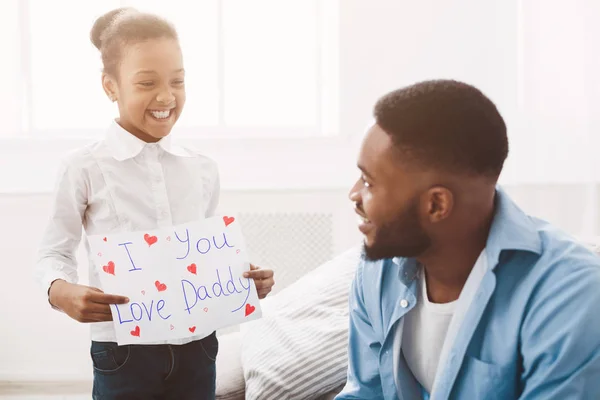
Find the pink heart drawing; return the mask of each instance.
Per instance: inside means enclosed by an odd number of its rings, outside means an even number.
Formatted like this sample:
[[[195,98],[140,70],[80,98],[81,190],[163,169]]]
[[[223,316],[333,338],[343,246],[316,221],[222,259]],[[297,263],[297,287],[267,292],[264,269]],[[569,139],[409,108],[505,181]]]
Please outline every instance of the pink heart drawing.
[[[171,237],[169,236],[165,239],[168,241],[172,240],[171,239]]]
[[[204,310],[204,312],[208,312],[208,308],[206,307],[202,310]]]
[[[187,268],[187,269],[190,273],[195,274],[197,273],[197,267],[195,263],[191,263]]]
[[[174,328],[174,326],[172,325],[170,325],[170,330],[173,330]]]
[[[242,251],[239,249],[238,249],[236,250],[236,254],[238,254]]]
[[[102,253],[100,252],[97,254],[100,258],[102,255]]]
[[[157,281],[159,280],[155,281],[155,285],[157,289],[159,292],[164,291],[168,288],[167,287],[166,284],[159,282],[161,281]]]
[[[232,217],[225,216],[224,215],[223,220],[225,224],[225,226],[227,226],[236,220],[234,219],[236,218]]]
[[[148,234],[145,234],[144,237],[144,239],[147,243],[150,246],[156,243],[158,239],[157,238],[156,236],[152,236]]]
[[[114,276],[115,274],[115,265],[113,261],[109,261],[108,264],[103,266],[103,271]]]
[[[251,314],[255,311],[255,307],[247,303],[245,309],[245,316],[247,316]]]
[[[140,335],[140,327],[138,326],[136,326],[135,330],[130,331],[130,334],[133,336],[139,337]]]
[[[141,292],[144,296],[145,294],[145,290],[142,290]]]

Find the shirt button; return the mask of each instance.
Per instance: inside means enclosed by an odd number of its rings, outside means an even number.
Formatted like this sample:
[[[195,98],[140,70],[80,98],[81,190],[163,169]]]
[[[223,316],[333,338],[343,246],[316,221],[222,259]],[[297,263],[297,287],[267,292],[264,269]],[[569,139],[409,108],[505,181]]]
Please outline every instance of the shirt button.
[[[401,307],[403,308],[407,308],[409,303],[408,302],[406,299],[402,299],[400,303]]]

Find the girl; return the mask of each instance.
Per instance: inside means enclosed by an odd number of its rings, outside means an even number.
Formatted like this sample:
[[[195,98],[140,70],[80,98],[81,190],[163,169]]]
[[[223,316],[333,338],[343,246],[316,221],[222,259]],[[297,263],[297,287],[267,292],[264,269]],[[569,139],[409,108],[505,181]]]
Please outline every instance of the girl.
[[[177,146],[171,142],[169,133],[182,112],[185,100],[184,68],[177,34],[173,26],[160,17],[127,8],[120,8],[107,13],[96,21],[91,31],[91,40],[101,53],[103,63],[102,84],[109,99],[118,104],[119,118],[113,122],[103,140],[75,152],[66,159],[58,179],[51,220],[44,236],[37,265],[38,276],[48,294],[50,304],[79,322],[91,322],[91,354],[94,370],[93,399],[215,399],[215,360],[219,346],[215,333],[199,335],[191,339],[137,346],[117,346],[109,304],[124,304],[129,300],[121,296],[104,294],[99,288],[99,278],[90,257],[90,287],[77,284],[77,270],[75,252],[81,238],[82,225],[88,235],[151,229],[175,225],[214,215],[219,195],[219,179],[215,162],[188,149]],[[264,298],[274,285],[273,272],[252,266],[246,277],[253,278],[260,298]]]

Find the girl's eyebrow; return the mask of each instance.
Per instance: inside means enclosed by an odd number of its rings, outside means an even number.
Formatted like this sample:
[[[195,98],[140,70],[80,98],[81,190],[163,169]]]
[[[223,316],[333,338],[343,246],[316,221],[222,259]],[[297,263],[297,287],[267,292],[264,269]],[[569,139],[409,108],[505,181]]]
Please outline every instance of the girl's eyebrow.
[[[140,70],[136,72],[135,75],[148,74],[152,73],[156,73],[155,71],[151,70]]]
[[[156,71],[152,70],[149,70],[143,69],[136,72],[135,75],[148,74],[156,74]],[[184,68],[181,68],[174,71],[172,72],[177,73],[184,72]]]

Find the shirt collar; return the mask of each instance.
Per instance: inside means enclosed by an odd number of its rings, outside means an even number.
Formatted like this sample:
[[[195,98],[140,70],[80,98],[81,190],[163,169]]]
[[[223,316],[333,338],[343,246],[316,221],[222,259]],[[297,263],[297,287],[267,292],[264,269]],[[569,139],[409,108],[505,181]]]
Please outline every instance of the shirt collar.
[[[122,127],[115,121],[113,121],[107,132],[106,141],[113,157],[120,162],[135,157],[143,150],[145,146],[152,145],[141,140],[130,133]],[[165,151],[173,155],[183,157],[191,157],[190,152],[179,146],[173,144],[171,134],[157,141],[158,145]]]
[[[542,243],[535,220],[520,209],[499,186],[496,191],[496,210],[489,233],[486,248],[490,268],[494,269],[500,259],[500,255],[503,250],[518,250],[531,252],[540,255],[542,252]]]

